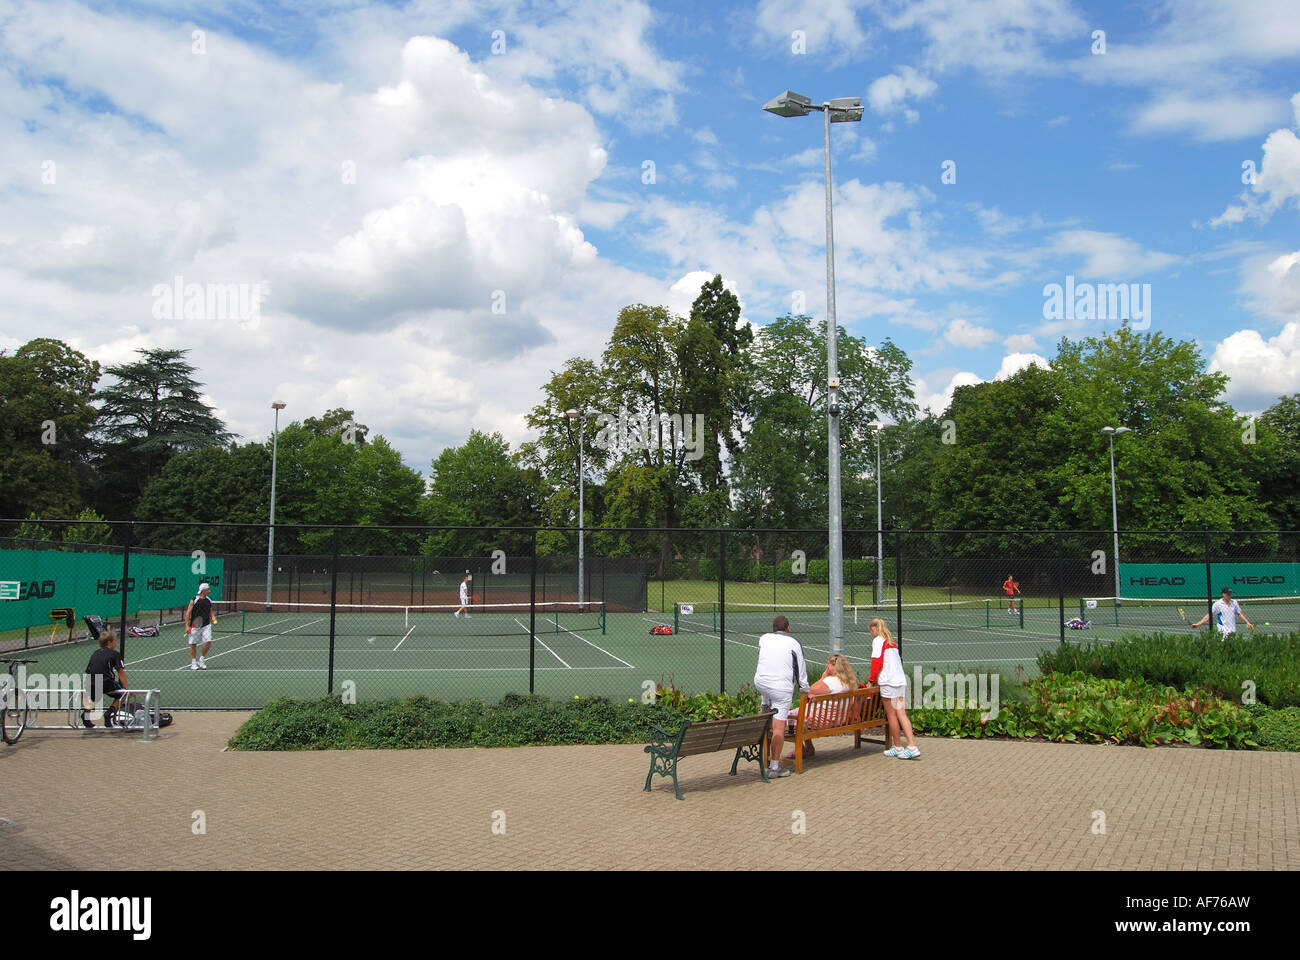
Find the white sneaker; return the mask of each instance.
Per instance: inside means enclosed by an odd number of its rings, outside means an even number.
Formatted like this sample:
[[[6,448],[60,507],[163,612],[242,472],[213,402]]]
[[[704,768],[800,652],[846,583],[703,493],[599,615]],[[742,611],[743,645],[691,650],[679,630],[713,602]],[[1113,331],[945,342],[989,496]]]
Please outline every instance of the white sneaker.
[[[198,668],[206,671],[206,663],[204,658],[201,655],[198,659]]]
[[[899,748],[895,747],[891,747],[883,752],[883,755],[889,757],[894,757],[898,756]]]
[[[454,617],[458,618],[461,616],[461,612],[459,610],[454,613]]]
[[[921,755],[919,748],[912,746],[907,748],[899,754],[900,758],[909,759],[918,759]]]
[[[192,658],[190,664],[190,670],[194,671],[198,669],[198,664],[196,660]]]

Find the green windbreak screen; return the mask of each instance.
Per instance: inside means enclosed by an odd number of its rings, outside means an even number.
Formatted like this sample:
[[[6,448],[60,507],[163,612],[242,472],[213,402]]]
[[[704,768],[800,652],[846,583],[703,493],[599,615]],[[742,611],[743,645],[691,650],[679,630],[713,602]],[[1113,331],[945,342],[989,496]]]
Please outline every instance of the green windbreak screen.
[[[1300,595],[1300,564],[1289,562],[1212,562],[1209,595],[1217,597],[1222,587],[1228,586],[1239,598]],[[1121,562],[1122,596],[1136,598],[1180,598],[1201,597],[1207,594],[1205,563],[1133,563]]]
[[[78,618],[93,613],[110,620],[121,612],[123,559],[120,554],[47,550],[0,550],[0,630],[16,629],[48,623],[52,608],[74,608]],[[186,555],[175,556],[132,553],[127,583],[128,613],[184,607],[194,596],[201,581],[211,584],[213,599],[221,599],[224,560],[205,558],[201,563]],[[194,573],[196,565],[206,572]]]

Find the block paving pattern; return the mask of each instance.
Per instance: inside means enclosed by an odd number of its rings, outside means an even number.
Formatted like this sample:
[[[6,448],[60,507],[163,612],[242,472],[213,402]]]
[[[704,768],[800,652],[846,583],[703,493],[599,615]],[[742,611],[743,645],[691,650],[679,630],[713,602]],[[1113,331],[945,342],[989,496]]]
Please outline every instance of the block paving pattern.
[[[238,753],[222,749],[248,713],[181,711],[156,743],[140,743],[133,734],[27,731],[18,745],[0,747],[0,857],[0,869],[94,869],[104,841],[105,809],[117,849],[159,869],[740,869],[829,868],[836,849],[880,850],[878,866],[923,869],[1294,869],[1300,866],[1300,754],[920,738],[921,760],[886,759],[877,744],[854,751],[851,737],[822,739],[804,774],[763,784],[753,763],[729,777],[730,753],[685,758],[678,769],[685,801],[674,799],[670,780],[656,778],[650,794],[642,791],[649,760],[640,746],[581,746],[401,751]],[[193,833],[193,811],[203,811],[207,833]]]

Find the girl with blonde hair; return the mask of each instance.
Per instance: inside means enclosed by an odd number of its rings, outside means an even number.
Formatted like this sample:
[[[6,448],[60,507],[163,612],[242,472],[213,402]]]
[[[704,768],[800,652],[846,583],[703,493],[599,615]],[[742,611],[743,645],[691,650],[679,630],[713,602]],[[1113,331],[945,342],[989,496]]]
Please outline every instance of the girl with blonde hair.
[[[853,690],[857,687],[858,681],[848,658],[841,654],[831,654],[828,659],[821,678],[809,688],[808,697],[824,696]],[[798,707],[789,712],[787,723],[788,730],[792,736],[798,717]],[[803,749],[803,754],[806,759],[815,755],[815,748],[811,742],[807,742]],[[785,759],[794,759],[794,754],[790,753]]]
[[[881,618],[874,618],[868,625],[873,638],[871,669],[868,682],[879,684],[888,723],[890,738],[895,746],[885,751],[886,756],[908,759],[920,758],[920,750],[915,746],[913,730],[905,710],[907,679],[902,666],[898,645],[886,623]],[[900,729],[907,742],[906,747],[899,746]]]

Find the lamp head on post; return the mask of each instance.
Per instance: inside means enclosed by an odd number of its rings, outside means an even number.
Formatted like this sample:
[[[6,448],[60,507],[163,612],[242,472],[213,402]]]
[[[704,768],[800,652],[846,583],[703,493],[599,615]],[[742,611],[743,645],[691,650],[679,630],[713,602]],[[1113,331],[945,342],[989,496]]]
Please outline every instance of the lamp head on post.
[[[273,402],[271,406],[274,410],[279,410],[283,409],[288,405],[282,402]]]

